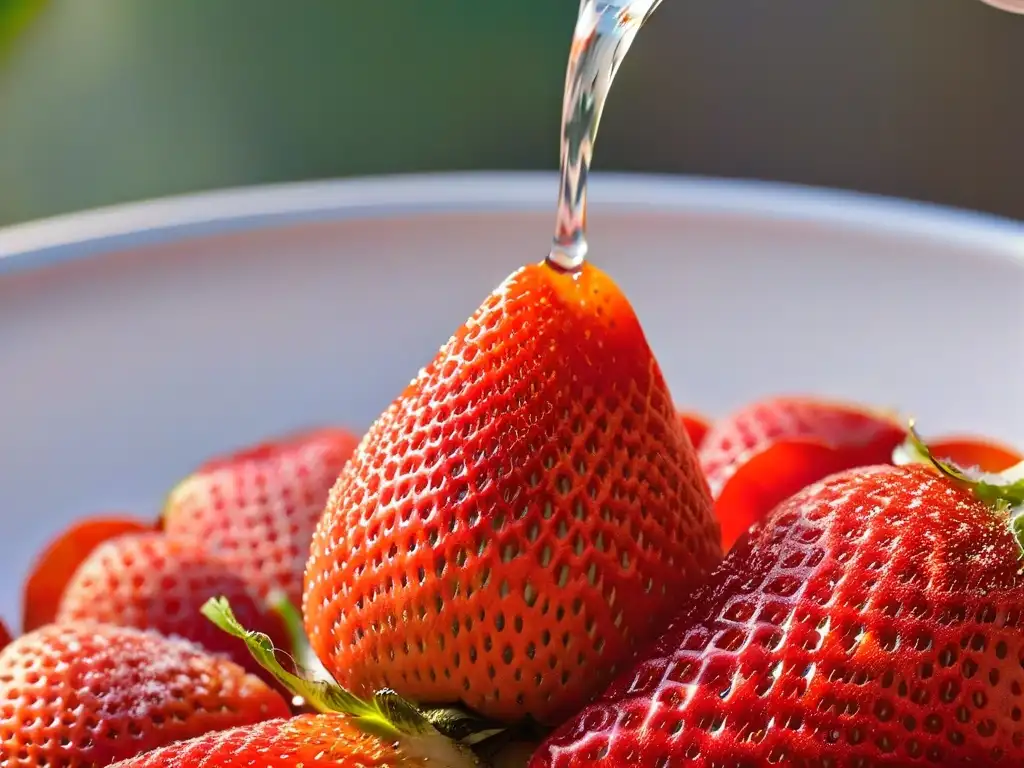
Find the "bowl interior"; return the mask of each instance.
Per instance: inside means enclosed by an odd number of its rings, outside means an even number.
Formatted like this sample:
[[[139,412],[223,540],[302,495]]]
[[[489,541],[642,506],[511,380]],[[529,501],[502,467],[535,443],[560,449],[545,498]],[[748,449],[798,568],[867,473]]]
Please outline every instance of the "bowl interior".
[[[0,516],[0,615],[13,620],[18,614],[18,586],[32,558],[49,536],[73,518],[106,509],[155,515],[170,485],[211,454],[296,427],[332,421],[364,429],[492,289],[516,266],[543,256],[551,226],[547,183],[525,192],[531,203],[488,206],[481,191],[477,208],[366,217],[341,212],[283,225],[177,238],[119,250],[0,276]],[[679,403],[716,415],[765,393],[805,391],[893,406],[917,417],[926,433],[971,430],[1024,442],[1019,352],[1024,346],[1024,262],[1015,257],[1013,240],[937,235],[926,226],[892,227],[841,206],[828,215],[798,201],[786,217],[770,210],[778,190],[706,204],[722,188],[691,189],[693,203],[639,205],[616,197],[608,186],[592,217],[592,259],[616,278],[630,297]]]

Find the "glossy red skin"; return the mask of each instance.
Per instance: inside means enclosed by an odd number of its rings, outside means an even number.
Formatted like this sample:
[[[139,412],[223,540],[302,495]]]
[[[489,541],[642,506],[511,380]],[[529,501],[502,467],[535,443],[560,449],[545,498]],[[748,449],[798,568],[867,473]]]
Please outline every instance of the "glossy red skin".
[[[287,716],[289,707],[283,698],[261,681],[229,661],[210,656],[193,644],[127,628],[79,623],[61,626],[48,625],[22,637],[0,652],[0,765],[23,768],[74,768],[105,765],[172,742],[214,731]]]
[[[1015,448],[982,438],[967,436],[946,436],[933,440],[928,440],[928,446],[933,455],[940,459],[950,461],[962,467],[976,467],[986,472],[997,473],[1002,472],[1024,461],[1024,456]]]
[[[211,652],[225,654],[247,669],[261,675],[263,671],[251,656],[243,643],[220,630],[199,612],[211,597],[226,596],[243,626],[270,634],[278,647],[288,648],[281,621],[267,610],[229,563],[189,542],[172,539],[158,532],[123,536],[100,545],[77,570],[64,593],[57,615],[57,621],[89,620],[156,631],[164,635],[183,637],[199,644]]]
[[[675,608],[720,559],[719,533],[693,449],[682,430],[663,377],[629,303],[609,278],[589,264],[573,276],[538,264],[518,271],[499,287],[371,429],[334,488],[314,540],[306,575],[305,618],[314,651],[341,684],[362,694],[386,686],[422,703],[462,702],[485,715],[512,721],[529,715],[542,722],[557,723],[603,687],[617,667],[658,630],[658,617]]]
[[[689,766],[822,765],[903,768],[915,765],[1024,766],[1024,577],[1007,520],[927,468],[868,467],[845,472],[806,489],[777,508],[762,527],[743,538],[637,667],[618,679],[602,697],[559,730],[531,761],[530,768],[589,766],[598,755],[605,765],[654,765],[666,758]]]
[[[690,412],[679,412],[678,416],[683,427],[689,437],[694,448],[699,449],[711,428],[711,422],[704,417],[698,414]]]
[[[152,530],[152,526],[132,517],[104,515],[85,519],[74,524],[63,532],[48,545],[36,560],[24,585],[23,598],[23,631],[30,631],[55,620],[61,598],[68,583],[82,562],[101,544],[118,536]]]
[[[810,483],[844,469],[890,462],[894,449],[906,439],[906,427],[892,417],[852,405],[802,397],[775,397],[752,403],[715,424],[704,439],[699,452],[700,461],[715,501],[715,510],[722,527],[723,546],[727,551],[752,524],[762,519],[778,504]]]
[[[231,561],[236,571],[266,598],[280,588],[296,606],[301,602],[303,573],[313,532],[323,512],[328,493],[359,441],[347,429],[325,428],[299,433],[212,460],[177,485],[169,496],[162,518],[164,530],[171,536],[193,541]]]
[[[362,733],[345,717],[337,715],[304,715],[288,720],[267,721],[251,726],[208,734],[118,763],[115,768],[246,768],[254,766],[261,768],[422,768],[444,768],[437,764],[402,756],[392,745]]]

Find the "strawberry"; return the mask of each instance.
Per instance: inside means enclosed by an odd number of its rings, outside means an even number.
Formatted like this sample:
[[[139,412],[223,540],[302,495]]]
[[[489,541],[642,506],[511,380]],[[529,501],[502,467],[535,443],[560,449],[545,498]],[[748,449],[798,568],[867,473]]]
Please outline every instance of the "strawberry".
[[[989,440],[967,436],[946,436],[928,441],[929,450],[938,458],[953,462],[961,467],[976,467],[987,472],[1002,472],[1023,461],[1024,457],[1017,449]]]
[[[686,594],[720,559],[719,533],[692,446],[682,430],[663,377],[629,303],[609,278],[589,264],[572,275],[541,264],[523,268],[505,281],[374,424],[338,480],[314,538],[306,573],[305,622],[313,649],[338,682],[359,694],[385,687],[425,703],[462,703],[484,715],[509,721],[529,716],[554,723],[584,703],[659,625],[659,615],[680,605]]]
[[[4,622],[0,620],[0,650],[1,650],[11,643],[13,638]]]
[[[843,471],[805,489],[778,506],[764,523],[745,535],[647,654],[596,701],[557,731],[533,758],[531,768],[607,765],[759,766],[763,765],[907,767],[913,765],[1024,766],[1024,581],[1020,546],[1009,524],[1008,504],[1024,504],[1024,482],[998,485],[990,480],[974,480],[940,463],[941,474],[923,466],[879,466]]]
[[[133,518],[122,516],[104,516],[85,519],[73,525],[51,542],[36,560],[24,585],[23,604],[23,631],[29,631],[51,622],[55,619],[61,597],[68,582],[81,564],[97,546],[108,540],[125,534],[145,531],[151,527]]]
[[[334,715],[304,715],[288,720],[276,720],[209,734],[144,754],[116,764],[115,768],[234,768],[370,768],[471,768],[477,764],[470,753],[454,751],[451,746],[442,744],[436,754],[422,750],[422,744],[407,744],[401,739],[385,738],[363,732],[350,717]]]
[[[782,501],[800,489],[842,469],[888,462],[894,449],[907,437],[905,427],[888,415],[851,405],[801,397],[777,397],[752,403],[715,424],[704,439],[699,452],[700,462],[715,500],[715,510],[721,524],[724,549],[730,548],[739,536]]]
[[[265,629],[277,638],[283,637],[284,629],[276,616],[271,615],[251,593],[248,585],[233,569],[231,564],[189,542],[172,539],[159,532],[123,536],[100,545],[82,564],[69,582],[58,610],[58,621],[90,620],[157,631],[164,635],[188,638],[214,653],[227,653],[248,669],[257,670],[251,658],[201,616],[201,608],[210,597],[226,595],[247,625]]]
[[[301,601],[303,572],[313,532],[323,510],[330,489],[359,441],[350,433],[342,429],[326,428],[295,434],[206,463],[172,490],[162,515],[163,525],[168,535],[195,541],[230,560],[238,573],[258,589],[265,599],[281,588],[295,605]]]
[[[463,739],[479,734],[478,717],[438,709],[430,715],[391,691],[379,691],[366,701],[330,682],[314,680],[310,675],[286,671],[269,635],[244,629],[226,598],[220,597],[209,600],[202,608],[202,614],[228,637],[240,639],[255,661],[267,672],[319,714],[303,714],[291,720],[280,720],[221,734],[212,734],[127,761],[121,768],[172,765],[178,768],[193,766],[251,766],[309,768],[320,766],[439,766],[451,768],[474,768],[478,763]],[[460,737],[451,736],[453,729],[459,731]]]
[[[192,644],[133,629],[94,624],[48,625],[25,635],[0,652],[0,765],[24,768],[70,768],[105,765],[169,743],[214,731],[287,716],[289,709],[283,697],[233,663],[207,655]]]
[[[116,764],[114,768],[203,768],[210,766],[221,768],[249,768],[256,765],[262,768],[363,768],[368,765],[383,768],[427,768],[431,764],[422,759],[403,755],[398,748],[375,737],[364,734],[342,715],[304,715],[288,720],[266,721],[255,725],[211,733],[143,754]]]
[[[701,415],[692,412],[680,411],[678,417],[691,442],[694,447],[699,449],[711,427],[711,422]]]

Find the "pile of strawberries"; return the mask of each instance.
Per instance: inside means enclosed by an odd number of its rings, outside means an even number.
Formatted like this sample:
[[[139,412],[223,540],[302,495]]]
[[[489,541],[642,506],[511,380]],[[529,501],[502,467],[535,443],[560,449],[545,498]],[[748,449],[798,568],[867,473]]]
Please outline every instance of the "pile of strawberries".
[[[591,265],[569,275],[541,263],[515,272],[489,297],[361,439],[334,427],[298,434],[209,462],[170,490],[158,522],[113,515],[89,519],[67,531],[42,553],[25,584],[23,634],[0,650],[0,766],[137,768],[391,766],[740,766],[1024,766],[1024,465],[1017,451],[982,439],[922,440],[906,422],[884,412],[803,397],[765,399],[712,424],[676,408],[631,306],[609,278]]]

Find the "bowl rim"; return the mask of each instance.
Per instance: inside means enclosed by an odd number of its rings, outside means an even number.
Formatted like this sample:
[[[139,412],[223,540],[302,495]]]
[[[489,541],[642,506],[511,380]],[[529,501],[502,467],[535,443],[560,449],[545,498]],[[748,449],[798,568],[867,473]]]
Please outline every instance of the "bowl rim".
[[[140,201],[57,216],[0,228],[0,276],[143,246],[224,233],[336,220],[406,217],[444,213],[533,212],[552,210],[558,176],[550,172],[482,172],[391,175],[239,187]],[[1024,264],[1024,222],[978,212],[897,198],[786,183],[691,176],[603,172],[593,174],[589,197],[592,208],[758,219],[807,224],[956,243]]]

